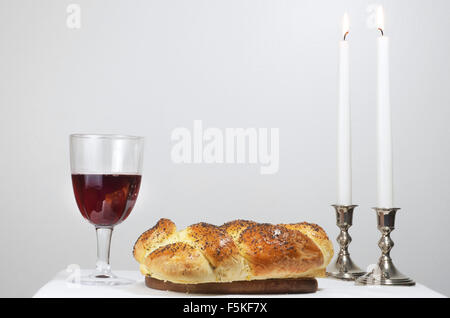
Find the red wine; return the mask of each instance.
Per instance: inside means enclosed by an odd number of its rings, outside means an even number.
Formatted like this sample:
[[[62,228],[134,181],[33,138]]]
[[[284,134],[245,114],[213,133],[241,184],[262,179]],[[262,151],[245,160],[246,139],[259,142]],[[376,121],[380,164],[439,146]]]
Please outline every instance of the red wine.
[[[91,174],[72,174],[72,182],[76,200],[79,210],[84,217],[92,223],[98,226],[112,226],[120,223],[126,219],[133,208],[137,198],[140,186],[141,179],[141,175],[113,175]]]

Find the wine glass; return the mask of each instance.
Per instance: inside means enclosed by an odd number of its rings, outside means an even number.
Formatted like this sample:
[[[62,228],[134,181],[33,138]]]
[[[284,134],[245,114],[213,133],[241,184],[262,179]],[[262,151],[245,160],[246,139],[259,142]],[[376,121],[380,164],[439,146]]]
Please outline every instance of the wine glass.
[[[82,276],[80,282],[89,285],[122,285],[132,283],[130,279],[120,278],[112,273],[109,260],[111,237],[114,226],[122,222],[127,218],[134,206],[137,198],[140,186],[142,169],[144,138],[136,136],[114,135],[72,134],[70,138],[70,157],[72,181],[76,201],[82,216],[95,226],[97,237],[97,255],[96,270],[88,276]]]

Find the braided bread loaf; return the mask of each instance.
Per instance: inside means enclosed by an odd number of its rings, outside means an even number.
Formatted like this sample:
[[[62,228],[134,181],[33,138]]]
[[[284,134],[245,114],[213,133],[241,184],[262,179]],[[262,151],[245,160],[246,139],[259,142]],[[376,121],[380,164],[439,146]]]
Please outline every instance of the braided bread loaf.
[[[320,277],[325,276],[325,269],[333,257],[333,247],[324,230],[317,225],[308,223],[284,224],[262,224],[251,221],[237,220],[218,226],[205,223],[199,223],[192,225],[181,231],[177,232],[175,224],[170,219],[160,219],[156,225],[142,234],[135,244],[133,252],[134,257],[140,264],[141,273],[165,281],[184,284],[194,284],[212,282],[225,282],[279,278]]]

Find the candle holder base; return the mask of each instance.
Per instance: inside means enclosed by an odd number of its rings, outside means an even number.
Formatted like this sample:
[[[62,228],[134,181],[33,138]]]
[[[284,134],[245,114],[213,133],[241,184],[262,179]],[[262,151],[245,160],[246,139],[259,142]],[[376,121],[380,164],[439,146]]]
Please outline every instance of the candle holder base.
[[[333,278],[352,281],[366,273],[353,263],[347,248],[352,240],[347,230],[352,226],[353,213],[354,209],[358,205],[333,205],[336,211],[336,224],[340,229],[340,233],[337,238],[340,248],[336,261],[327,269],[327,276]]]
[[[382,252],[382,256],[380,258],[376,267],[369,273],[357,279],[355,283],[357,285],[376,285],[399,286],[413,286],[416,284],[413,280],[399,272],[394,265],[390,256],[390,251],[394,245],[394,243],[390,237],[390,233],[394,230],[395,220],[395,216],[399,208],[374,208],[377,214],[377,218],[378,228],[382,235],[381,239],[379,240],[378,245]]]

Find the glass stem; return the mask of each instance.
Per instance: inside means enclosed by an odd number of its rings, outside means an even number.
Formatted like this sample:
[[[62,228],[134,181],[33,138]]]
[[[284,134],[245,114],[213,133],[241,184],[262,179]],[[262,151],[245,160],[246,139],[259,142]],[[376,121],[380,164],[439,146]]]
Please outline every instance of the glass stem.
[[[97,272],[96,276],[99,278],[105,278],[112,277],[111,269],[110,264],[110,247],[113,228],[111,227],[96,227],[97,243],[97,253],[96,272]]]

